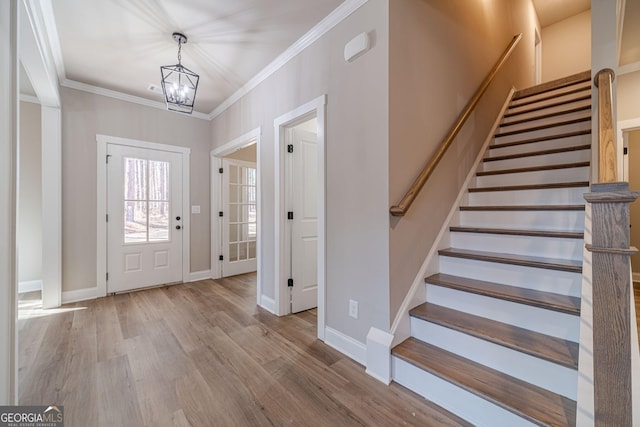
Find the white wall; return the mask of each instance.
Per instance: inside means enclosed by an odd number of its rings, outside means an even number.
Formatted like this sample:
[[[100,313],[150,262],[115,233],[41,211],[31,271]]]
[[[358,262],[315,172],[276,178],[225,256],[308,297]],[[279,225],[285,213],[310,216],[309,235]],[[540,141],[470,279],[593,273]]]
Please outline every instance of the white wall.
[[[176,113],[130,103],[73,89],[61,88],[62,106],[62,230],[62,269],[63,291],[96,287],[96,159],[97,153],[96,134],[106,135],[188,147],[191,149],[191,159],[190,192],[191,204],[201,206],[201,214],[191,216],[191,273],[210,269],[209,161],[210,139],[210,122]]]
[[[542,82],[547,82],[591,69],[591,10],[579,14],[543,28],[541,36],[542,40]]]
[[[616,76],[617,88],[617,114],[618,121],[634,119],[640,118],[640,102],[637,101],[640,99],[640,70],[632,73]]]
[[[18,268],[18,282],[42,281],[42,219],[41,128],[41,108],[39,104],[20,102],[20,117],[19,196],[18,229],[18,245],[19,249]]]
[[[212,123],[213,149],[259,126],[262,130],[261,148],[262,215],[263,227],[261,236],[263,247],[261,264],[264,270],[263,294],[270,298],[275,298],[274,275],[274,135],[274,119],[322,95],[327,93],[326,176],[326,296],[326,321],[329,326],[363,343],[370,326],[386,329],[389,323],[388,302],[388,197],[387,193],[388,145],[388,0],[371,0],[331,30],[219,116]],[[371,50],[353,62],[347,64],[343,58],[344,45],[361,32],[369,33],[373,42]],[[348,299],[359,301],[360,313],[358,320],[348,317]]]

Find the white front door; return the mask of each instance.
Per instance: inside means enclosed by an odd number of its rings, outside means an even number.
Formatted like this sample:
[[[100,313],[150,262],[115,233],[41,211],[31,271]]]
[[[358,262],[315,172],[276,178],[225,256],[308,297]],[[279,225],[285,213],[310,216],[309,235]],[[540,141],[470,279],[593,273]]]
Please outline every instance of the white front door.
[[[223,237],[222,246],[223,250],[222,269],[222,276],[225,277],[257,271],[256,253],[257,235],[257,185],[256,164],[248,162],[225,158],[223,162],[222,186],[223,202],[222,221]]]
[[[291,131],[291,147],[287,148],[289,178],[288,182],[290,187],[289,192],[290,219],[291,253],[290,257],[291,291],[291,312],[295,313],[317,307],[318,280],[317,267],[317,225],[318,208],[317,199],[318,163],[317,134],[294,128]]]
[[[182,186],[182,154],[113,144],[108,144],[107,187],[107,243],[108,269],[107,293],[111,293],[182,281],[182,241],[183,237]]]

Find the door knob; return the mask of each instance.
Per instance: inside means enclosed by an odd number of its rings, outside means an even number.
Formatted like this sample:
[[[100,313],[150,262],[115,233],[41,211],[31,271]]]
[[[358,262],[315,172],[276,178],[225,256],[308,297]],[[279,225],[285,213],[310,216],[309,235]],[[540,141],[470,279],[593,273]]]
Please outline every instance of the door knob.
[[[180,224],[179,226],[178,224],[176,227],[177,230],[180,230],[181,228]]]

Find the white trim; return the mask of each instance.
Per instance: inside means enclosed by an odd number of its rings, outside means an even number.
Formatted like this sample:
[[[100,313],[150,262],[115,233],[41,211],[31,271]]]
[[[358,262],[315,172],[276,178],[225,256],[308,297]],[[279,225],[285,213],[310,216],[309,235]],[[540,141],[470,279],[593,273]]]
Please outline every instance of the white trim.
[[[31,281],[25,281],[19,282],[18,287],[18,292],[20,293],[24,293],[37,291],[41,291],[43,283],[42,280],[33,280]]]
[[[387,385],[391,382],[392,377],[391,366],[391,347],[394,336],[386,331],[371,327],[367,336],[366,345],[366,373]]]
[[[327,95],[324,94],[301,106],[279,117],[274,120],[275,143],[274,174],[275,221],[274,226],[274,254],[275,258],[274,285],[276,296],[276,311],[279,316],[288,314],[290,308],[287,303],[289,292],[285,278],[286,265],[285,244],[285,196],[284,188],[285,182],[284,171],[285,129],[315,114],[317,119],[318,157],[318,180],[317,184],[318,200],[318,236],[317,247],[318,259],[317,263],[318,273],[318,308],[317,312],[318,322],[318,338],[323,341],[326,322],[325,312],[326,296],[326,165],[326,111]]]
[[[636,62],[617,67],[617,73],[616,71],[617,76],[619,76],[635,72],[640,71],[640,61]]]
[[[640,282],[640,273],[632,273],[632,281],[635,282]]]
[[[276,314],[276,304],[275,300],[264,295],[262,295],[261,298],[259,305],[260,306],[273,314]]]
[[[66,291],[62,292],[62,304],[67,304],[76,302],[96,299],[99,295],[97,294],[99,293],[98,288],[89,288],[74,290]]]
[[[617,9],[616,24],[617,31],[616,36],[616,63],[620,64],[619,63],[622,52],[622,39],[625,19],[626,0],[617,0],[616,5]]]
[[[107,209],[107,167],[106,162],[107,144],[112,144],[177,153],[182,155],[182,186],[183,198],[182,202],[183,220],[183,228],[189,231],[188,233],[183,233],[182,258],[182,281],[187,281],[190,277],[190,190],[190,148],[131,139],[96,134],[97,150],[97,210],[96,214],[97,244],[96,271],[97,297],[106,296],[107,288],[106,278],[107,260],[107,229],[105,220]]]
[[[211,203],[211,264],[212,278],[220,278],[222,274],[221,269],[221,262],[217,257],[223,252],[220,245],[221,239],[220,219],[217,214],[220,210],[221,203],[220,194],[215,194],[221,187],[221,178],[218,172],[223,157],[255,143],[256,145],[257,193],[257,250],[256,254],[257,260],[257,280],[256,301],[258,305],[263,305],[262,285],[264,280],[262,261],[262,247],[264,240],[261,236],[262,228],[262,182],[261,175],[262,171],[261,156],[261,126],[254,129],[211,151],[210,155],[211,183],[210,195]]]
[[[36,96],[25,94],[20,94],[19,99],[22,102],[24,102],[36,104],[40,105],[41,104],[39,100]]]
[[[366,345],[330,327],[325,327],[325,338],[324,342],[328,345],[362,365],[366,367],[367,355],[367,349]]]
[[[61,86],[116,99],[127,102],[141,105],[166,111],[168,111],[164,102],[156,101],[141,97],[128,94],[121,92],[92,85],[64,78],[61,82]],[[194,111],[190,114],[179,113],[183,115],[205,120],[210,120],[210,115]]]
[[[410,326],[409,310],[413,307],[423,302],[426,294],[424,279],[430,271],[436,272],[437,252],[441,245],[444,241],[444,237],[448,235],[449,225],[457,212],[471,182],[475,175],[481,161],[484,156],[488,146],[489,146],[516,89],[512,87],[492,127],[489,131],[487,136],[466,178],[454,203],[422,265],[415,277],[411,287],[404,299],[397,313],[391,328],[390,333],[394,335],[393,347],[406,339],[411,335]]]
[[[185,282],[194,282],[209,279],[211,278],[211,270],[202,270],[204,271],[192,272],[188,275],[188,280],[185,280]]]
[[[57,73],[59,82],[63,81],[66,77],[62,52],[58,35],[58,32],[51,0],[29,0],[32,4],[34,8],[39,6],[42,23],[47,36],[48,44],[50,51]]]
[[[261,71],[228,98],[215,108],[209,115],[210,120],[216,118],[232,105],[285,65],[293,58],[304,50],[366,3],[369,0],[346,0],[326,17],[294,43]]]

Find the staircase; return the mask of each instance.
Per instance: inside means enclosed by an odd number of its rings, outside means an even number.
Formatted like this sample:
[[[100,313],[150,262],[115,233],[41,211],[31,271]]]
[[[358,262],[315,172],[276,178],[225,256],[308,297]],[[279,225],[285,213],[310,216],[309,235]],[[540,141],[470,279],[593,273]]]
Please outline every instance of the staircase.
[[[584,193],[589,191],[591,128],[591,74],[588,72],[516,92],[461,206],[450,227],[449,247],[439,251],[439,273],[426,278],[426,302],[410,310],[411,337],[392,350],[392,367],[394,380],[476,425],[491,426],[549,425],[554,426],[575,425],[576,413],[584,218]]]

